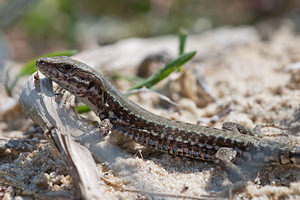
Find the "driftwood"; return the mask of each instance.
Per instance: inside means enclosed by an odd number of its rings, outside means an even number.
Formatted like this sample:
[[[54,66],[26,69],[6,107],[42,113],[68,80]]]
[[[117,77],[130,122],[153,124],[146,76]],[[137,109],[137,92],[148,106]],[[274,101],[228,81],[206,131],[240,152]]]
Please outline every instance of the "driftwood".
[[[20,103],[23,109],[30,118],[44,129],[48,138],[52,143],[59,155],[63,156],[70,170],[75,186],[79,192],[80,198],[87,199],[109,199],[112,197],[100,186],[105,183],[101,179],[95,162],[89,150],[75,141],[75,137],[83,134],[90,129],[91,131],[93,127],[86,122],[82,121],[78,121],[73,111],[65,106],[60,106],[53,91],[52,82],[46,78],[38,78],[44,76],[36,73],[27,82],[20,97]],[[54,197],[64,198],[65,195],[58,194]],[[51,193],[43,195],[49,196]],[[81,128],[85,126],[85,130]]]

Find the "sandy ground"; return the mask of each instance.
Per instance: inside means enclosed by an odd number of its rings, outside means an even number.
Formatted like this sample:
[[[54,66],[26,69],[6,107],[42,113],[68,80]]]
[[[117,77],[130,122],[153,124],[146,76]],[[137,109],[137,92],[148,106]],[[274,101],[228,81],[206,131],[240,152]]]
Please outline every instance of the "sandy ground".
[[[163,101],[156,95],[152,93],[142,93],[130,97],[130,99],[150,111],[168,118],[220,128],[224,121],[231,121],[240,123],[253,128],[257,125],[272,123],[289,129],[283,130],[272,128],[261,128],[263,138],[289,144],[300,145],[299,123],[300,81],[300,71],[296,64],[300,59],[299,36],[293,29],[293,24],[289,22],[283,22],[279,25],[268,29],[240,28],[226,28],[214,30],[200,35],[188,37],[187,50],[197,49],[198,54],[190,63],[185,66],[183,71],[172,76],[157,87],[161,92],[169,96],[178,106],[173,106]],[[122,147],[123,156],[115,157],[113,161],[98,164],[101,175],[108,181],[105,190],[112,194],[115,199],[151,199],[149,195],[121,191],[120,187],[131,189],[195,196],[207,195],[211,192],[218,192],[229,188],[231,184],[224,173],[215,164],[164,154],[137,145]],[[7,144],[7,139],[15,139],[26,146],[16,151],[9,149],[1,153],[0,162],[0,171],[6,172],[27,187],[38,192],[45,192],[67,190],[74,193],[72,180],[62,159],[53,152],[48,142],[42,135],[42,131],[34,128],[34,123],[25,117],[16,101],[18,97],[17,92],[13,98],[7,97],[1,85],[0,108],[0,132],[2,140]],[[247,177],[249,181],[245,191],[234,197],[237,199],[300,199],[300,168],[285,166],[267,166],[259,170],[258,174]],[[175,56],[177,43],[175,35],[159,38],[153,38],[138,40],[152,45],[145,54],[128,57],[127,54],[134,53],[130,48],[126,53],[108,57],[101,65],[93,63],[108,77],[120,73],[130,75],[134,75],[145,55],[166,50],[171,56]],[[13,183],[0,185],[0,196],[9,199],[15,197],[32,199],[33,195],[27,195]],[[99,50],[115,49],[121,53],[128,44],[136,45],[136,40],[130,39],[114,45],[103,47]],[[131,86],[125,79],[118,79],[113,83],[123,92]],[[208,93],[200,90],[201,83],[206,84]],[[84,61],[84,52],[77,58]],[[169,44],[160,44],[162,40]],[[163,199],[155,195],[154,199]],[[136,61],[123,62],[127,59]],[[29,141],[24,141],[24,136]]]

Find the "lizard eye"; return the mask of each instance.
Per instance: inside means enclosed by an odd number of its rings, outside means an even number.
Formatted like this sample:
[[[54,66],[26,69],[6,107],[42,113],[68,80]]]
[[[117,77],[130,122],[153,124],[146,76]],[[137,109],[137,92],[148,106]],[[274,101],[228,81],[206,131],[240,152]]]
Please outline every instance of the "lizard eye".
[[[71,65],[64,65],[63,67],[65,71],[67,71],[71,70],[72,66],[71,68]]]
[[[42,65],[46,64],[46,62],[42,60],[39,60],[39,63]]]
[[[63,65],[59,66],[58,70],[64,73],[69,72],[72,70],[72,66],[68,64]]]

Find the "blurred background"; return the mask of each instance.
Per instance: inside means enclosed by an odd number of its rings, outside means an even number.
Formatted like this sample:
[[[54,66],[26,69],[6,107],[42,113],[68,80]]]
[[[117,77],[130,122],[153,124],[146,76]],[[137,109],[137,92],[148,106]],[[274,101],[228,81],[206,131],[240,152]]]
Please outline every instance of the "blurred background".
[[[34,58],[50,53],[66,50],[82,50],[80,60],[100,71],[122,92],[141,82],[141,77],[148,77],[178,55],[178,33],[186,31],[189,35],[187,48],[181,50],[192,51],[197,50],[197,54],[180,73],[175,73],[157,87],[159,93],[147,92],[131,96],[131,100],[142,104],[147,110],[172,119],[220,127],[223,121],[237,122],[252,128],[267,123],[278,125],[290,132],[274,132],[274,127],[266,135],[267,139],[272,138],[282,142],[295,143],[300,120],[300,47],[300,0],[105,0],[0,0],[0,151],[1,155],[0,172],[12,172],[9,181],[16,180],[21,182],[21,189],[11,190],[13,195],[27,186],[32,194],[37,194],[42,191],[77,190],[70,182],[70,177],[60,157],[55,153],[48,153],[51,147],[45,141],[42,130],[32,121],[25,116],[25,112],[34,114],[33,105],[39,105],[35,96],[24,111],[19,103],[19,95],[26,84],[34,82],[28,77],[36,70]],[[148,160],[153,154],[138,148],[126,152],[136,152],[137,160],[120,161],[112,150],[103,150],[96,147],[96,157],[103,159],[104,167],[99,171],[107,181],[105,190],[116,194],[116,198],[122,198],[120,188],[124,187],[154,191],[158,190],[166,192],[175,191],[175,193],[196,195],[224,189],[230,184],[221,170],[215,170],[209,164],[165,157],[161,159],[155,156],[153,160]],[[243,198],[247,199],[269,194],[271,199],[280,199],[299,195],[299,186],[291,182],[300,181],[299,171],[282,171],[286,169],[268,170],[257,177]],[[110,46],[101,47],[125,39],[134,37],[149,38],[144,40],[126,40]],[[0,183],[0,199],[7,189]],[[74,104],[73,99],[64,96],[60,106],[69,100]],[[154,38],[154,36],[174,35],[170,37]],[[24,153],[20,150],[24,142]],[[94,142],[85,146],[93,147]],[[4,152],[4,147],[12,150]],[[256,192],[252,188],[262,188]],[[139,199],[145,198],[137,193]],[[269,189],[261,187],[267,184]],[[67,125],[63,130],[70,130]],[[165,96],[173,102],[166,101]],[[82,120],[87,123],[85,115]],[[0,174],[1,183],[4,176]],[[38,113],[49,113],[42,110]],[[179,183],[176,187],[174,180]],[[115,185],[121,185],[114,189]],[[71,128],[76,129],[79,125]]]
[[[223,26],[255,25],[261,22],[269,19],[280,18],[288,16],[292,18],[297,15],[300,1],[294,0],[228,0],[224,1],[216,0],[143,0],[114,0],[108,1],[84,0],[0,0],[0,61],[5,57],[21,62],[30,60],[34,57],[50,52],[67,49],[89,49],[101,45],[109,44],[121,39],[131,37],[148,37],[169,34],[177,34],[179,30],[183,28],[191,34],[196,34],[216,27]]]

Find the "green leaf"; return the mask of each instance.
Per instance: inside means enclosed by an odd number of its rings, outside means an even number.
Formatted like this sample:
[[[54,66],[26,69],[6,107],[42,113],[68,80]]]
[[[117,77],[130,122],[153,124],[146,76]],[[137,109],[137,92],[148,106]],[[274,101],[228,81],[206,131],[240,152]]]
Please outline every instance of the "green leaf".
[[[184,52],[185,46],[187,35],[187,31],[183,29],[181,30],[180,30],[178,35],[179,39],[179,56],[183,54]]]
[[[123,79],[128,81],[134,84],[137,84],[145,80],[146,79],[136,76],[130,76],[121,74],[117,74],[113,76],[112,79],[114,80],[119,79]]]
[[[91,111],[91,110],[88,106],[84,105],[80,105],[82,106],[77,106],[77,110],[79,114],[84,113]]]
[[[186,63],[188,61],[193,58],[196,53],[196,51],[192,51],[179,56],[178,58],[168,63],[161,69],[156,73],[151,76],[141,83],[129,89],[131,90],[140,88],[145,87],[150,88],[152,87],[165,78],[171,73],[176,70],[180,69],[182,65]]]

